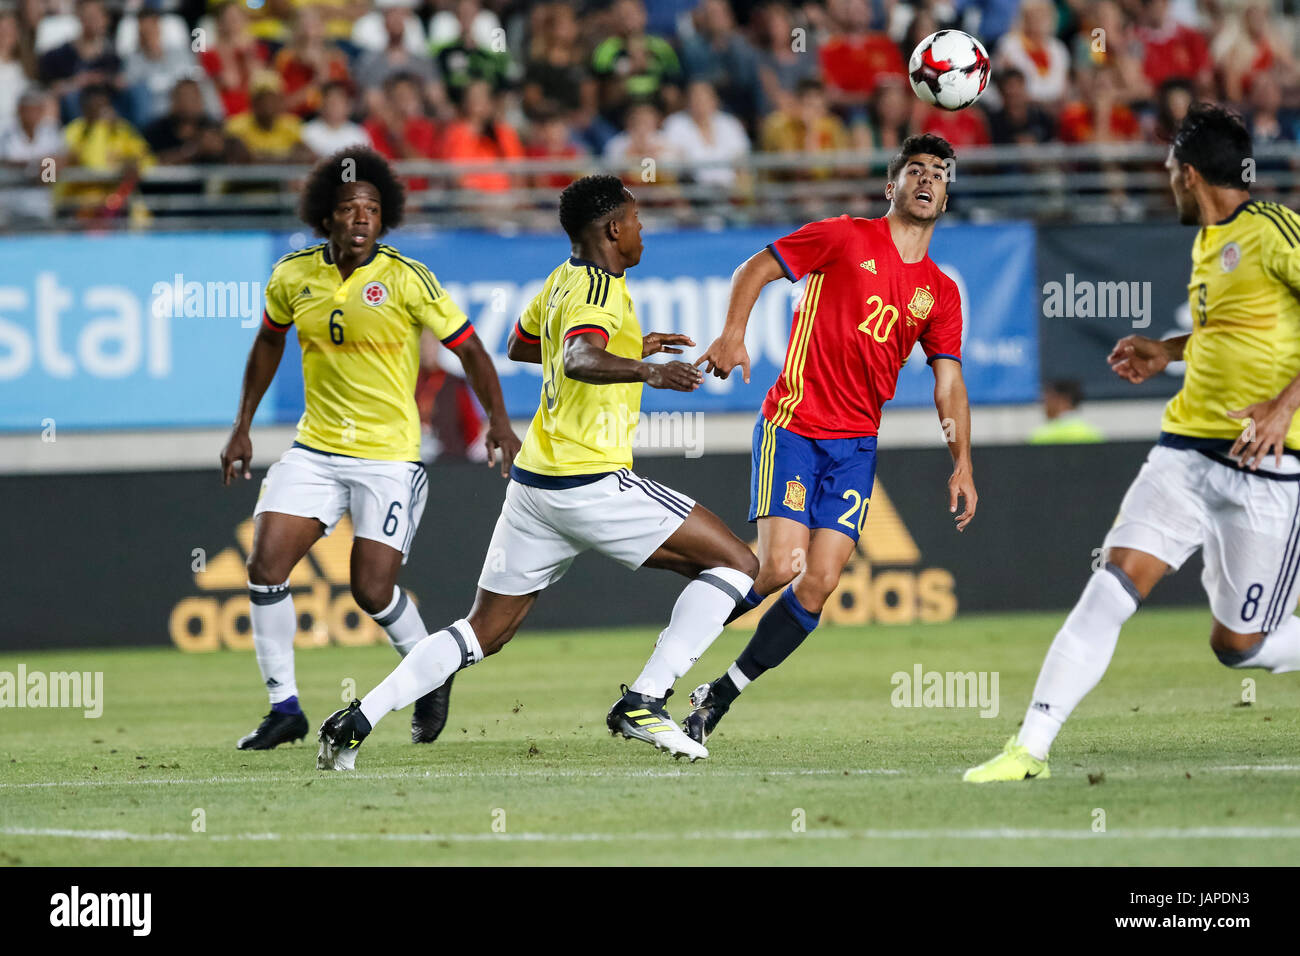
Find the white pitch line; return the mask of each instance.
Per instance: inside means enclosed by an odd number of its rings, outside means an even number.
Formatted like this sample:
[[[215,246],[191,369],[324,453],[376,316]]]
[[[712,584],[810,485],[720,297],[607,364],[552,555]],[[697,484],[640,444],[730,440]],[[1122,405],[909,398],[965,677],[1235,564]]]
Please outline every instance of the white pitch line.
[[[1205,768],[1210,771],[1225,772],[1262,771],[1293,772],[1300,771],[1300,765],[1294,764],[1280,764],[1276,765],[1231,765]]]
[[[1,835],[65,838],[112,842],[200,843],[205,842],[393,842],[432,843],[558,843],[708,840],[737,841],[824,839],[833,840],[1078,840],[1099,842],[1130,840],[1300,839],[1300,827],[1235,827],[1153,828],[1094,833],[1089,829],[1041,829],[989,828],[985,829],[813,830],[802,833],[780,830],[696,831],[680,833],[634,833],[624,834],[589,832],[563,833],[360,833],[282,834],[273,832],[199,835],[172,833],[141,833],[119,830],[75,830],[69,829],[10,827],[0,828]]]
[[[820,776],[901,775],[904,771],[884,768],[847,769],[706,770],[700,768],[695,770],[682,769],[672,770],[585,771],[567,770],[480,771],[338,772],[314,772],[308,779],[317,779],[322,776],[338,779],[371,780],[479,779],[546,777],[573,778],[611,778],[620,779],[689,777]],[[204,778],[158,778],[107,780],[49,781],[18,783],[0,783],[0,789],[22,789],[68,787],[90,787],[174,785],[211,785],[265,783],[285,784],[293,781],[294,777],[280,775],[276,776],[216,776]]]

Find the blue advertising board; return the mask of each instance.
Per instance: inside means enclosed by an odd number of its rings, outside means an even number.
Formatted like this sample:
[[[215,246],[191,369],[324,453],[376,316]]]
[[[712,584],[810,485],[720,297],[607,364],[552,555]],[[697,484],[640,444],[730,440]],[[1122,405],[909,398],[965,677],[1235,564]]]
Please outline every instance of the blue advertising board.
[[[38,430],[47,418],[66,428],[220,425],[232,420],[245,359],[261,316],[263,287],[275,258],[312,240],[302,234],[215,233],[47,237],[0,239],[0,430]],[[961,289],[965,314],[964,369],[971,400],[976,403],[1031,402],[1038,396],[1035,230],[1031,224],[945,225],[936,231],[930,255]],[[497,362],[509,410],[517,418],[534,413],[541,387],[538,368],[510,362],[504,354],[509,329],[554,266],[570,251],[561,234],[501,236],[457,232],[422,234],[409,229],[386,239],[405,254],[426,263],[473,321],[479,335]],[[648,233],[643,261],[628,277],[643,330],[685,332],[698,343],[685,357],[697,356],[722,329],[732,271],[745,259],[790,228]],[[709,377],[695,394],[645,390],[644,410],[755,411],[783,364],[793,309],[802,287],[780,280],[767,287],[752,313],[747,339],[752,362],[751,384]],[[281,369],[258,414],[258,423],[295,421],[303,408],[302,383],[296,337],[290,334]],[[918,348],[901,373],[894,405],[923,406],[931,401],[932,377]]]

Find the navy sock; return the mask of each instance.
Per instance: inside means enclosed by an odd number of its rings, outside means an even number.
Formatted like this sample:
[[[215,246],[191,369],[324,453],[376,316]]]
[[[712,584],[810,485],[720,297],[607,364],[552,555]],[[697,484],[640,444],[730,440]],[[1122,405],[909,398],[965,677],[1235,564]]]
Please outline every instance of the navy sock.
[[[764,598],[760,595],[751,587],[748,592],[736,606],[733,611],[724,622],[724,626],[731,623],[735,620],[754,608],[761,604]]]
[[[795,596],[792,588],[787,588],[762,617],[751,639],[736,661],[736,665],[743,675],[751,681],[783,662],[818,625],[820,615],[815,615],[805,609]]]
[[[292,715],[302,713],[297,696],[292,696],[282,701],[271,704],[271,710],[274,712]]]

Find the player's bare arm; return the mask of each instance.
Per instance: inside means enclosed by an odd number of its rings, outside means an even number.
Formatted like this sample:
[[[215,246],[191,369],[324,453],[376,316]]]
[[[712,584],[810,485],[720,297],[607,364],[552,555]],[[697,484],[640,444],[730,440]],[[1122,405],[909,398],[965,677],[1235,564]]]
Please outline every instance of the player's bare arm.
[[[740,265],[733,274],[727,316],[723,332],[694,363],[697,367],[703,364],[707,372],[725,380],[736,367],[740,366],[745,384],[750,383],[750,360],[744,342],[745,333],[751,312],[763,288],[770,283],[784,276],[784,270],[771,251],[765,248]]]
[[[510,468],[522,444],[511,428],[499,380],[492,360],[476,333],[471,333],[465,341],[451,348],[460,361],[470,384],[488,416],[488,426],[484,439],[488,454],[488,467],[497,462],[497,451],[500,451],[499,465],[502,477],[508,477]]]
[[[955,517],[957,531],[964,531],[975,515],[978,499],[974,484],[971,460],[971,436],[969,400],[959,362],[948,359],[936,359],[933,364],[935,383],[934,399],[954,465],[953,471],[948,481],[949,510]],[[958,514],[959,498],[964,505],[963,510]]]
[[[605,337],[593,331],[567,339],[564,352],[564,374],[572,380],[595,385],[642,382],[653,388],[681,391],[694,391],[703,382],[703,374],[692,365],[679,361],[657,364],[621,357],[607,351]]]
[[[655,354],[682,354],[683,348],[677,346],[693,347],[696,343],[684,334],[655,332],[643,335],[643,347],[642,358]]]
[[[255,339],[246,364],[237,415],[229,439],[220,454],[223,485],[228,486],[240,471],[246,480],[251,478],[252,446],[250,432],[251,422],[263,396],[278,368],[285,347],[285,333],[262,327]]]
[[[1170,362],[1181,360],[1189,336],[1185,335],[1159,341],[1135,334],[1120,339],[1108,357],[1109,366],[1117,375],[1134,384],[1139,384],[1162,371]]]
[[[1240,456],[1239,466],[1257,470],[1260,462],[1273,455],[1276,467],[1281,468],[1287,434],[1300,404],[1300,376],[1296,376],[1274,399],[1252,404],[1242,409],[1227,411],[1228,415],[1234,419],[1249,420],[1250,424],[1233,445],[1230,456]]]
[[[535,364],[540,365],[542,362],[541,341],[527,342],[519,337],[516,330],[512,328],[507,341],[507,356],[511,361],[528,364]]]

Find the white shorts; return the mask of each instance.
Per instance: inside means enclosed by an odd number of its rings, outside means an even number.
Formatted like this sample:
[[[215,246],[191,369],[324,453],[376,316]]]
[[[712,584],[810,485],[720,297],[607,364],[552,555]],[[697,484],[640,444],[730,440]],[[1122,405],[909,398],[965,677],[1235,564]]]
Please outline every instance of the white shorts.
[[[1155,446],[1123,499],[1115,524],[1105,538],[1104,547],[1129,548],[1148,553],[1177,570],[1198,548],[1203,548],[1204,569],[1202,579],[1215,619],[1237,633],[1269,632],[1279,627],[1296,608],[1300,575],[1300,482],[1263,477],[1218,462],[1194,450]]]
[[[404,564],[427,499],[427,473],[422,463],[356,458],[314,451],[295,445],[270,467],[261,487],[254,515],[269,511],[319,519],[324,525],[328,536],[344,514],[350,512],[355,536],[382,542],[402,552]]]
[[[696,502],[623,468],[599,480],[571,488],[547,489],[510,481],[479,580],[479,587],[503,595],[529,594],[544,589],[562,577],[577,555],[591,548],[633,569],[638,568],[681,526]]]

